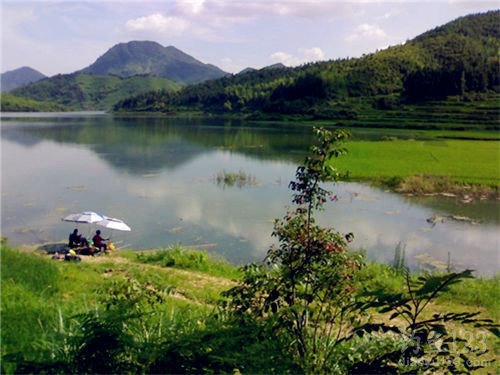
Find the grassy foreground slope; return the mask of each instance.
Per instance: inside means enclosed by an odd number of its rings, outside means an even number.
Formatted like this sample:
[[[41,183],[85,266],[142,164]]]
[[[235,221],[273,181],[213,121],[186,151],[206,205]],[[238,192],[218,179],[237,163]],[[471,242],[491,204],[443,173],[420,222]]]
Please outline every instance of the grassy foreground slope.
[[[106,76],[86,74],[69,74],[67,75],[59,75],[49,78],[27,85],[23,86],[12,91],[13,94],[24,98],[55,103],[73,107],[80,109],[95,109],[104,110],[109,109],[118,101],[129,96],[150,91],[165,90],[166,92],[179,89],[181,85],[165,78],[148,76],[135,76],[126,78],[122,78],[117,76]]]
[[[90,371],[87,366],[91,363],[94,370],[106,373],[132,371],[127,361],[140,361],[132,367],[147,373],[200,373],[204,372],[233,373],[237,370],[243,373],[271,373],[300,372],[281,351],[279,344],[271,333],[247,326],[239,327],[225,320],[215,308],[221,292],[234,286],[240,276],[240,272],[222,261],[215,261],[202,252],[188,251],[175,247],[166,250],[147,252],[120,252],[95,258],[87,257],[80,263],[56,261],[41,253],[17,250],[2,245],[1,255],[2,373],[26,371],[41,372],[40,365],[68,361],[76,355],[76,361],[72,366],[78,372]],[[484,316],[498,321],[500,308],[500,278],[474,279],[455,286],[440,297],[431,312],[446,311],[481,311]],[[363,272],[366,286],[400,292],[404,287],[403,277],[389,266],[368,264]],[[488,337],[484,342],[491,351],[489,359],[498,355],[498,343]],[[124,367],[106,368],[107,361]],[[472,332],[475,338],[482,339],[481,332]],[[95,338],[86,336],[89,332],[100,334]],[[141,353],[137,358],[133,353]]]
[[[41,112],[68,111],[72,109],[72,108],[63,105],[52,103],[28,99],[17,97],[11,94],[2,93],[0,97],[0,111],[5,112]]]

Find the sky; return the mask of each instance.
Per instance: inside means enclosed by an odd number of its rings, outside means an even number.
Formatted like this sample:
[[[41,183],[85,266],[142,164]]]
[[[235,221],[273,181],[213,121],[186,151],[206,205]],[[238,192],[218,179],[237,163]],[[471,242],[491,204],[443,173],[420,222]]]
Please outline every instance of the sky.
[[[115,44],[136,40],[153,40],[165,46],[172,45],[203,62],[213,64],[228,72],[236,73],[247,67],[259,68],[280,62],[288,66],[295,66],[308,62],[358,56],[404,42],[430,29],[466,15],[500,8],[500,1],[460,0],[394,1],[374,0],[188,0],[82,1],[37,1],[1,0],[1,73],[24,66],[29,66],[47,75],[70,73],[88,66]]]

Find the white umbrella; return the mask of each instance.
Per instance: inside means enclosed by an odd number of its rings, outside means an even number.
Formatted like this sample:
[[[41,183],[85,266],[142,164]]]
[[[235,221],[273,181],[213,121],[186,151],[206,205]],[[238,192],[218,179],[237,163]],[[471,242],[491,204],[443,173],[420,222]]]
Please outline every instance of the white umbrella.
[[[104,220],[105,216],[91,211],[87,211],[82,213],[71,214],[67,216],[62,219],[63,221],[81,223],[90,223],[90,224],[99,222],[100,221]]]
[[[103,219],[99,221],[95,222],[95,224],[102,226],[106,228],[111,229],[123,231],[131,231],[131,228],[121,220],[120,219],[108,217],[103,215]]]

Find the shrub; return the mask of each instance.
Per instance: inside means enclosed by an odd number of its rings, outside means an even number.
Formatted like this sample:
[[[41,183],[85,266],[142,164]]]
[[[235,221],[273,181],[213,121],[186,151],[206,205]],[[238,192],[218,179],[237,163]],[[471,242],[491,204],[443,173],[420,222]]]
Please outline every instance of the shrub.
[[[359,327],[355,331],[358,336],[362,337],[368,334],[372,340],[378,341],[382,338],[399,338],[403,345],[395,350],[389,350],[370,360],[364,358],[357,363],[353,363],[350,372],[359,373],[413,373],[442,371],[454,374],[471,372],[490,365],[492,361],[476,361],[477,358],[488,352],[483,341],[479,347],[449,331],[449,324],[453,323],[464,327],[468,325],[478,328],[485,328],[498,336],[498,325],[491,320],[478,318],[479,312],[457,312],[435,313],[427,317],[425,311],[443,291],[465,279],[472,278],[472,272],[468,270],[459,273],[435,274],[424,274],[413,278],[406,268],[405,273],[406,288],[405,292],[390,292],[381,289],[367,294],[371,297],[360,309],[376,308],[381,314],[390,314],[389,320],[379,322],[369,322]]]
[[[362,256],[347,252],[347,242],[352,239],[352,234],[345,236],[329,228],[324,228],[316,224],[313,215],[315,210],[321,209],[330,195],[320,184],[326,181],[337,181],[342,175],[326,161],[345,153],[342,144],[349,134],[340,130],[333,132],[315,128],[320,145],[311,147],[312,156],[306,158],[303,166],[297,168],[295,181],[290,182],[290,187],[295,193],[292,201],[297,205],[295,210],[288,212],[282,220],[276,220],[273,235],[279,240],[279,245],[271,247],[263,264],[252,264],[244,268],[243,280],[239,285],[225,293],[227,299],[223,304],[237,319],[252,320],[256,317],[262,318],[270,324],[279,335],[289,343],[289,349],[294,359],[304,371],[314,373],[320,371],[331,361],[335,346],[344,341],[357,320],[354,312],[353,293],[356,283],[356,275],[361,266]]]

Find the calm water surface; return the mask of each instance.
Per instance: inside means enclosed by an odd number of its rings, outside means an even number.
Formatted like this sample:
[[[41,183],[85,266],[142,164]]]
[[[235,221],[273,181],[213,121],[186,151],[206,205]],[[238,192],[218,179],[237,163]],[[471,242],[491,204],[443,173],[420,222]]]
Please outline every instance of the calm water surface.
[[[66,239],[74,225],[60,220],[69,213],[92,210],[122,219],[132,227],[132,232],[104,232],[132,248],[155,248],[177,243],[218,253],[236,264],[262,259],[273,240],[270,236],[273,219],[283,215],[291,197],[287,186],[312,140],[310,128],[278,124],[256,125],[234,121],[165,119],[159,118],[116,118],[98,113],[74,114],[24,114],[2,119],[1,149],[2,161],[2,232],[14,245],[33,244]],[[359,183],[344,183],[329,187],[340,199],[329,204],[320,217],[321,222],[345,233],[354,232],[353,248],[365,248],[368,258],[390,263],[398,243],[405,244],[407,261],[413,267],[445,265],[449,255],[456,268],[472,268],[483,274],[493,274],[499,270],[499,202],[478,202],[466,206],[448,198],[410,198],[390,193]],[[234,172],[243,171],[256,179],[256,185],[239,187],[218,186],[214,177],[223,170]],[[432,226],[425,221],[433,214],[470,216],[480,223],[476,224],[449,221]],[[96,229],[80,223],[79,230],[87,234]],[[357,132],[356,138],[369,138],[374,136]]]

